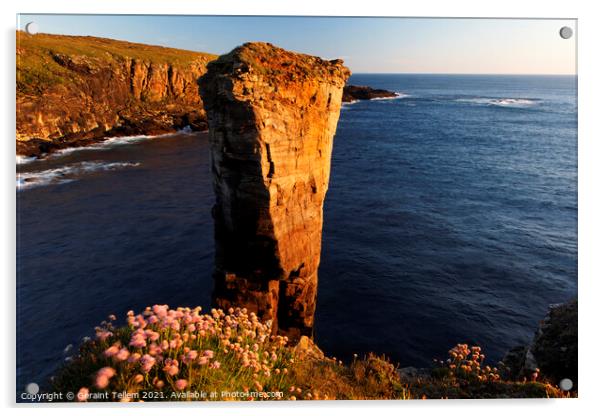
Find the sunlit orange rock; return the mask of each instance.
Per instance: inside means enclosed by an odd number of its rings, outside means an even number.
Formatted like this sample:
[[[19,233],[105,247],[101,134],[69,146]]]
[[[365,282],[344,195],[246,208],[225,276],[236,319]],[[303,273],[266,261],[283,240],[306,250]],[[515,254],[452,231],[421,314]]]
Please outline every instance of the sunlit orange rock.
[[[328,61],[312,56],[290,52],[266,43],[248,43],[208,64],[208,72],[200,80],[201,93],[207,114],[210,131],[212,166],[216,203],[214,207],[216,251],[214,301],[219,307],[242,306],[256,312],[264,320],[272,319],[273,329],[292,337],[312,336],[320,258],[324,199],[328,188],[332,147],[341,105],[343,87],[350,73],[340,60]]]

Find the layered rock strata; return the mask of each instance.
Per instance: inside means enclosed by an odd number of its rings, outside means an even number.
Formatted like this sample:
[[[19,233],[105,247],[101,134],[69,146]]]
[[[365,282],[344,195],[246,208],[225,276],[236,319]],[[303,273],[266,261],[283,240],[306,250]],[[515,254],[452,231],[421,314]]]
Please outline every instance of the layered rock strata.
[[[273,329],[294,339],[303,335],[312,336],[315,312],[323,217],[323,204],[329,181],[331,153],[341,104],[343,88],[350,73],[340,60],[327,61],[316,57],[290,52],[266,43],[248,43],[208,64],[208,72],[199,81],[209,124],[212,159],[212,170],[216,202],[214,208],[216,253],[214,301],[219,307],[243,306],[257,313],[261,319],[272,320]]]
[[[82,146],[113,136],[145,134],[151,135],[171,132],[187,126],[194,130],[206,130],[206,119],[198,89],[198,78],[205,73],[207,63],[217,56],[208,54],[100,38],[43,34],[31,35],[18,31],[17,36],[17,87],[16,96],[17,154],[35,156],[63,147]]]

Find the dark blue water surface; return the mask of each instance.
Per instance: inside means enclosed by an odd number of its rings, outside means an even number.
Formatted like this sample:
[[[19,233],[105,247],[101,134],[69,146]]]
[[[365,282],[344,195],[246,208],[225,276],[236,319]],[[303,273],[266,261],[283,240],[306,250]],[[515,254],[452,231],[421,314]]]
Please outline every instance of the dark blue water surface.
[[[335,140],[330,188],[326,200],[316,328],[316,341],[330,355],[345,358],[370,351],[386,354],[401,365],[424,366],[458,342],[479,343],[492,360],[500,359],[506,350],[529,339],[550,303],[564,302],[577,294],[577,184],[576,77],[508,76],[380,75],[352,75],[351,83],[403,92],[402,98],[344,105]],[[30,381],[43,382],[62,361],[65,346],[93,333],[93,327],[110,313],[121,315],[157,303],[209,306],[213,260],[212,195],[207,136],[201,133],[176,135],[137,141],[120,140],[96,149],[82,150],[19,166],[17,272],[17,390]]]

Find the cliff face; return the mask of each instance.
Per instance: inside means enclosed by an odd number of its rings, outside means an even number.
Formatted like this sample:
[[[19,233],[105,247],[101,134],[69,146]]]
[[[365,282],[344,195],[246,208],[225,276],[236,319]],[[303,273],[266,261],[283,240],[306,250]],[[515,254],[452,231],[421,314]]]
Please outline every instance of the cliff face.
[[[317,273],[320,257],[324,198],[328,187],[332,146],[341,104],[343,87],[350,73],[340,60],[326,61],[316,57],[289,52],[266,43],[248,43],[208,64],[208,73],[201,78],[200,87],[209,122],[216,203],[214,207],[216,250],[214,301],[220,307],[243,306],[257,312],[262,320],[272,319],[273,328],[294,338],[304,335],[312,335],[317,287]]]
[[[98,38],[40,34],[31,36],[23,32],[17,32],[17,154],[36,155],[60,147],[84,145],[103,137],[139,134],[157,134],[173,131],[186,126],[199,130],[206,128],[206,119],[198,89],[198,78],[205,73],[206,64],[216,56],[206,54]]]

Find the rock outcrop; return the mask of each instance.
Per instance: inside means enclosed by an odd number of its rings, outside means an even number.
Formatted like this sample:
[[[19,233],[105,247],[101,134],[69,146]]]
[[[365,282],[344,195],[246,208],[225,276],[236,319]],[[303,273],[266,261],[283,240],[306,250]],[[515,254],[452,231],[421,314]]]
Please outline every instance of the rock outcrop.
[[[346,85],[344,89],[342,101],[345,102],[353,102],[359,100],[369,100],[377,98],[394,98],[398,96],[397,93],[382,89],[376,89],[366,86],[362,86]]]
[[[219,307],[242,306],[258,313],[262,320],[272,320],[273,329],[294,339],[304,335],[312,337],[317,289],[317,272],[320,259],[324,199],[328,187],[332,146],[340,110],[343,87],[350,73],[340,60],[327,61],[316,57],[290,52],[266,43],[247,43],[209,64],[207,74],[200,79],[201,92],[209,122],[214,185],[216,201],[213,211],[215,222],[216,255],[214,301]]]
[[[99,38],[40,34],[33,36],[20,31],[17,34],[17,154],[32,156],[69,146],[80,146],[112,136],[167,133],[188,126],[194,130],[206,130],[206,119],[198,89],[198,78],[205,73],[207,63],[216,56],[208,54]]]
[[[503,362],[507,368],[510,376],[517,379],[528,378],[538,369],[544,377],[555,383],[565,378],[569,378],[577,389],[578,363],[578,303],[576,299],[564,304],[551,305],[545,318],[541,321],[533,339],[529,345],[516,347],[509,351],[504,358]]]

